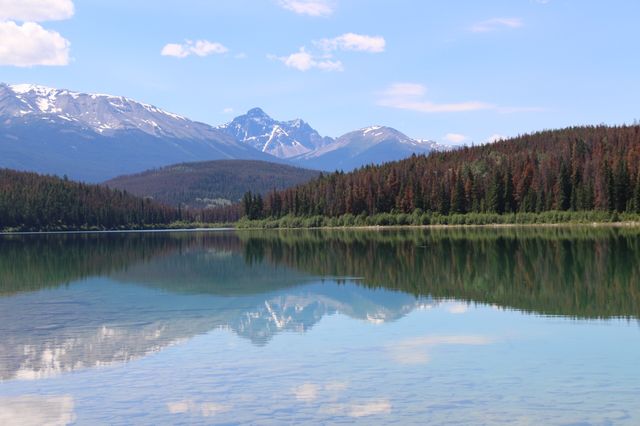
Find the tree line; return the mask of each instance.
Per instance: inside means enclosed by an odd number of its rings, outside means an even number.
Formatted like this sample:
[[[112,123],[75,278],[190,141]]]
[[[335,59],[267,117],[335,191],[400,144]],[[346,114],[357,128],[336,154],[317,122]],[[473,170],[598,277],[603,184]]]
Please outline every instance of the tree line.
[[[182,213],[177,209],[165,206],[148,199],[138,198],[124,191],[112,190],[101,186],[70,181],[64,178],[3,169],[0,173],[0,229],[15,228],[25,230],[98,228],[103,229],[112,229],[120,227],[140,227],[153,224],[163,224],[182,219]]]
[[[369,216],[381,213],[411,213],[417,210],[445,215],[472,213],[515,213],[556,211],[575,211],[640,212],[640,125],[615,127],[601,126],[574,127],[560,130],[544,131],[486,145],[467,147],[452,151],[413,156],[407,159],[379,165],[368,165],[350,173],[338,171],[289,189],[269,192],[263,200],[248,193],[243,200],[243,209],[246,216],[252,219],[318,215],[332,217],[348,214]]]
[[[0,168],[0,230],[38,231],[43,230],[121,229],[140,229],[166,226],[174,223],[183,224],[206,223],[229,223],[237,220],[242,214],[242,206],[238,204],[215,209],[189,209],[165,205],[149,198],[138,197],[122,190],[112,189],[105,186],[71,181],[65,178]]]

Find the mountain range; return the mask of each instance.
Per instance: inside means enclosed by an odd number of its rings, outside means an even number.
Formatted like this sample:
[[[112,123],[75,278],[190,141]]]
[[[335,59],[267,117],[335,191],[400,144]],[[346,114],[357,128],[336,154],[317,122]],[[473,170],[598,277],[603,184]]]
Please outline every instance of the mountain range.
[[[0,167],[62,175],[89,182],[100,182],[114,177],[178,163],[225,159],[246,159],[285,163],[307,168],[331,171],[338,169],[347,171],[371,163],[379,163],[407,157],[414,153],[426,153],[442,147],[434,142],[412,139],[391,127],[375,126],[348,133],[335,139],[321,135],[303,120],[277,121],[257,107],[228,123],[216,127],[195,121],[125,97],[102,94],[89,94],[28,84],[12,85],[0,84]]]
[[[392,128],[384,126],[373,126],[350,132],[337,138],[323,137],[307,123],[300,119],[283,122],[274,120],[258,107],[250,110],[244,115],[237,117],[229,123],[216,127],[241,143],[246,144],[260,151],[277,157],[306,168],[330,171],[338,169],[349,171],[367,164],[374,164],[406,158],[414,153],[424,154],[445,148],[433,141],[413,139]]]

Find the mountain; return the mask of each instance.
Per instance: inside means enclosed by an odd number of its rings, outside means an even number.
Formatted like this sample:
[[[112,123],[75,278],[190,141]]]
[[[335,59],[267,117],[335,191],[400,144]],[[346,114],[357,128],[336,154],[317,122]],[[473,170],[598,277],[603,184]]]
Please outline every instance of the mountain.
[[[233,138],[238,142],[252,147],[260,151],[289,161],[302,167],[330,171],[341,169],[347,171],[372,163],[376,164],[406,158],[415,153],[422,154],[446,148],[430,140],[419,140],[413,139],[390,127],[375,126],[348,133],[336,139],[322,136],[305,122],[299,119],[288,121],[276,121],[259,108],[253,108],[244,115],[237,117],[232,121],[217,128]]]
[[[244,115],[239,116],[229,123],[216,127],[221,131],[232,137],[239,142],[252,147],[259,151],[267,153],[280,158],[288,158],[311,152],[333,142],[332,138],[322,136],[301,119],[297,119],[289,121],[276,121],[259,108],[253,108]]]
[[[122,175],[136,173],[177,163],[229,159],[258,160],[294,164],[300,167],[332,171],[339,169],[348,171],[370,163],[379,163],[407,157],[414,153],[425,153],[439,148],[434,142],[414,140],[391,128],[377,126],[349,133],[336,139],[321,135],[303,120],[276,121],[259,108],[254,108],[224,125],[213,127],[122,96],[83,93],[28,84],[10,85],[0,83],[0,167],[50,174],[66,175],[73,179],[91,182],[100,182]]]
[[[189,161],[242,158],[277,161],[276,158],[240,143],[225,133],[209,125],[192,121],[184,117],[164,111],[156,107],[123,97],[100,94],[88,94],[34,85],[0,85],[0,167],[62,175],[85,181],[98,182],[120,175],[184,161]]]
[[[303,154],[291,159],[296,163],[308,167],[323,170],[342,170],[349,171],[368,164],[379,164],[385,162],[403,159],[414,154],[426,154],[434,150],[440,150],[440,146],[433,141],[415,140],[392,128],[383,126],[373,126],[348,133],[338,138],[332,143],[311,152]]]
[[[239,200],[246,191],[264,194],[274,189],[278,190],[304,183],[319,176],[320,172],[286,165],[260,161],[244,160],[218,160],[214,161],[178,164],[131,175],[121,176],[105,182],[107,186],[124,190],[143,197],[151,197],[156,200],[173,205],[186,205],[192,207],[203,207],[230,204]]]

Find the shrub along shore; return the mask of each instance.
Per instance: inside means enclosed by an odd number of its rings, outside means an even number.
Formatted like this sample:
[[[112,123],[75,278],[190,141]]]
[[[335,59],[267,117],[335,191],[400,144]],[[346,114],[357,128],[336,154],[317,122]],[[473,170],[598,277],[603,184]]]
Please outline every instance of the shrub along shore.
[[[336,217],[317,216],[303,217],[289,215],[278,218],[270,218],[255,220],[250,220],[244,217],[233,225],[237,228],[312,228],[335,227],[373,227],[396,226],[444,226],[451,225],[455,226],[468,225],[474,226],[491,225],[545,225],[568,224],[608,224],[621,223],[640,226],[640,213],[622,213],[598,211],[551,211],[536,213],[514,213],[506,214],[484,213],[475,213],[442,215],[437,213],[423,212],[418,209],[411,214],[401,213],[382,213],[369,216],[347,214]]]

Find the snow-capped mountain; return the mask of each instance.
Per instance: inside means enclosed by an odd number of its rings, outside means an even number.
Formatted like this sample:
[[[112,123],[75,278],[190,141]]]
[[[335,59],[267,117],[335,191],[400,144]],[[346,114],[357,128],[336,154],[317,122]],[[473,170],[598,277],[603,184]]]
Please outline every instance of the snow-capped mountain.
[[[346,171],[369,164],[375,164],[402,159],[414,154],[426,154],[439,147],[435,142],[427,140],[419,140],[413,139],[392,128],[383,126],[372,126],[348,133],[336,139],[333,143],[297,157],[292,160],[306,167],[328,170],[342,169]]]
[[[282,158],[289,158],[311,152],[333,142],[332,138],[322,136],[301,119],[297,119],[289,121],[276,121],[259,108],[253,108],[244,115],[239,116],[229,123],[219,126],[218,129],[231,136],[241,143],[246,144],[260,151]]]
[[[381,163],[405,158],[415,153],[421,154],[444,148],[431,141],[413,139],[389,127],[375,126],[348,133],[336,139],[322,136],[303,120],[276,121],[259,108],[254,108],[226,124],[216,127],[194,121],[151,105],[120,96],[84,93],[29,84],[9,85],[0,83],[0,167],[68,176],[73,179],[95,182],[104,181],[119,176],[179,163],[225,159],[240,159],[284,162],[308,168],[332,171],[339,169],[346,171],[372,163]]]
[[[29,118],[36,116],[41,119],[48,118],[52,120],[58,119],[83,125],[101,134],[112,134],[117,131],[135,129],[151,135],[182,138],[205,139],[220,135],[211,126],[189,120],[182,116],[164,111],[152,105],[134,101],[126,97],[101,94],[89,94],[28,84],[0,85],[0,116],[7,116],[19,118]]]
[[[232,121],[216,128],[235,138],[240,143],[248,145],[258,150],[289,161],[307,168],[332,171],[338,169],[347,171],[371,163],[379,163],[406,158],[414,153],[423,154],[435,150],[443,150],[444,147],[431,140],[419,140],[413,139],[390,127],[374,126],[348,133],[336,139],[322,136],[305,122],[299,119],[288,121],[276,121],[259,108],[253,108],[244,115],[237,117]]]
[[[225,159],[258,159],[273,161],[278,159],[239,143],[233,138],[209,125],[192,121],[184,117],[164,111],[154,106],[123,97],[100,94],[89,94],[28,84],[12,85],[0,84],[0,167],[56,174],[88,181],[101,181],[119,175],[186,161]]]

